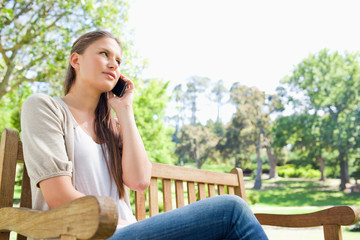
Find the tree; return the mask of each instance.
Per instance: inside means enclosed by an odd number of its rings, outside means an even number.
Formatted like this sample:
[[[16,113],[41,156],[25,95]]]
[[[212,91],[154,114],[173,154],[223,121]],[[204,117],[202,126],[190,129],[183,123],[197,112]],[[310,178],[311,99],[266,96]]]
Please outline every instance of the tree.
[[[19,128],[19,112],[23,100],[32,93],[31,89],[39,88],[42,92],[46,91],[49,95],[62,95],[62,84],[68,64],[71,45],[82,33],[97,29],[104,29],[111,32],[120,39],[123,45],[122,57],[126,59],[121,68],[123,74],[135,81],[137,92],[133,104],[137,124],[149,156],[150,160],[159,162],[170,163],[174,162],[173,151],[174,146],[171,142],[170,135],[173,129],[165,128],[163,121],[164,110],[168,99],[166,93],[167,83],[162,82],[155,79],[144,81],[136,78],[145,65],[138,57],[132,47],[132,41],[128,40],[127,19],[127,12],[130,4],[125,0],[72,0],[66,1],[44,0],[13,0],[0,2],[0,104],[0,121],[9,121],[10,117],[14,121],[9,127]]]
[[[225,132],[224,137],[221,138],[216,147],[225,158],[230,158],[234,159],[234,167],[238,168],[242,168],[247,163],[250,158],[250,155],[253,150],[253,137],[254,137],[251,123],[246,118],[243,112],[237,111],[234,116],[231,120],[230,124],[225,128]]]
[[[221,106],[225,103],[224,99],[226,94],[228,93],[228,90],[224,87],[224,83],[222,80],[218,80],[220,81],[217,81],[211,91],[212,95],[210,98],[212,100],[217,104],[217,121],[220,122],[221,122],[220,115],[220,110]]]
[[[20,117],[21,107],[26,98],[30,96],[33,92],[29,85],[30,84],[24,83],[21,85],[15,90],[7,94],[7,97],[0,99],[0,128],[1,130],[5,128],[15,129],[20,130]]]
[[[71,0],[67,1],[43,0],[16,0],[12,1],[2,1],[0,13],[0,34],[1,38],[0,45],[0,99],[7,93],[17,88],[24,82],[46,82],[51,89],[56,93],[60,92],[63,77],[68,64],[68,55],[73,41],[83,32],[98,28],[107,29],[115,34],[113,35],[125,37],[119,32],[123,30],[124,24],[127,20],[127,15],[128,3],[121,0],[105,0],[100,2],[95,0]],[[129,45],[128,43],[124,45],[124,54],[128,53]]]
[[[260,91],[256,88],[252,88],[245,86],[243,86],[238,83],[234,83],[230,89],[231,97],[231,101],[237,105],[237,111],[241,112],[245,115],[245,119],[248,119],[252,126],[253,141],[252,144],[254,144],[256,148],[257,162],[257,166],[254,189],[261,189],[262,161],[260,154],[261,144],[261,137],[264,133],[264,128],[266,115],[263,114],[262,110],[265,100],[265,92]]]
[[[196,163],[197,168],[200,169],[204,162],[213,156],[218,139],[215,135],[209,128],[198,125],[194,126],[190,125],[184,125],[181,130],[179,134],[179,138],[180,140],[175,151],[179,158],[188,158],[189,160],[193,159]]]
[[[210,80],[205,77],[193,76],[188,79],[186,95],[191,107],[191,114],[192,112],[191,119],[191,125],[194,126],[196,125],[196,113],[198,109],[197,108],[197,100],[199,96],[200,93],[204,92]]]
[[[322,117],[305,113],[300,114],[294,114],[290,116],[285,116],[281,117],[276,120],[272,129],[272,133],[274,137],[274,147],[280,149],[289,144],[292,146],[292,149],[302,156],[302,164],[319,165],[321,176],[320,180],[325,181],[326,177],[324,172],[325,166],[323,155],[324,151],[328,148],[329,131],[327,130],[330,125],[326,116]]]
[[[339,158],[341,181],[340,188],[345,190],[345,184],[349,181],[348,160],[348,154],[351,149],[351,145],[347,140],[353,137],[352,132],[345,128],[351,125],[351,118],[346,117],[359,107],[360,72],[359,53],[346,53],[342,55],[337,52],[331,53],[329,50],[325,49],[316,54],[311,54],[294,68],[291,75],[284,78],[281,82],[290,88],[288,91],[282,91],[290,98],[290,103],[294,103],[298,106],[302,106],[301,110],[327,114],[332,118],[332,129],[328,129],[331,134],[332,145],[339,153]],[[304,99],[298,98],[300,92]]]
[[[261,91],[256,88],[252,88],[245,86],[243,86],[238,83],[234,83],[230,90],[231,95],[230,100],[235,104],[237,108],[237,112],[241,112],[245,119],[248,119],[252,126],[253,141],[252,144],[254,144],[256,149],[257,161],[257,168],[254,189],[261,189],[262,161],[260,151],[263,146],[264,138],[267,136],[266,131],[270,122],[270,115],[274,112],[283,110],[283,106],[279,99],[276,95],[267,95]],[[275,161],[271,152],[269,152],[271,160]],[[270,150],[269,145],[267,150]],[[242,116],[238,114],[237,116]]]
[[[171,117],[170,118],[170,119],[175,121],[175,131],[173,135],[173,141],[178,144],[178,134],[182,125],[184,125],[185,118],[186,102],[186,98],[185,93],[182,89],[182,84],[177,84],[174,88],[172,92],[172,98],[175,103],[176,114]]]
[[[166,93],[168,83],[155,79],[150,79],[141,83],[137,89],[142,94],[136,94],[134,101],[134,111],[137,125],[146,149],[150,160],[156,162],[171,164],[175,162],[175,157],[173,153],[174,151],[175,145],[171,140],[171,134],[173,133],[173,129],[165,127],[163,119],[167,103],[169,99]],[[140,82],[139,78],[137,81]]]

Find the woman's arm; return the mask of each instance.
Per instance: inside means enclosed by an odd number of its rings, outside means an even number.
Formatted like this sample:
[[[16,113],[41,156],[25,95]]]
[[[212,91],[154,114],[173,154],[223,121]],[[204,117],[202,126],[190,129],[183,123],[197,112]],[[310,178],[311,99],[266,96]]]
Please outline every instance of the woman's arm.
[[[151,175],[151,168],[152,166],[148,159],[145,148],[140,135],[137,129],[132,108],[129,107],[128,109],[125,108],[118,111],[117,114],[120,126],[122,136],[123,140],[123,154],[122,158],[123,174],[123,180],[125,184],[130,188],[134,190],[141,191],[145,190],[149,186]]]
[[[113,96],[113,94],[109,94],[109,102],[112,108],[115,110],[118,120],[119,127],[123,142],[123,154],[122,158],[123,176],[123,181],[125,185],[132,189],[141,191],[146,189],[150,183],[152,165],[148,159],[144,145],[136,125],[132,105],[134,90],[134,85],[132,81],[128,79],[124,79],[128,82],[128,87],[125,92],[124,96],[120,98]]]
[[[50,209],[53,209],[71,201],[81,197],[85,196],[84,194],[78,191],[73,187],[71,177],[69,176],[56,176],[58,177],[49,178],[42,181],[39,184],[41,190],[45,200],[47,203]]]

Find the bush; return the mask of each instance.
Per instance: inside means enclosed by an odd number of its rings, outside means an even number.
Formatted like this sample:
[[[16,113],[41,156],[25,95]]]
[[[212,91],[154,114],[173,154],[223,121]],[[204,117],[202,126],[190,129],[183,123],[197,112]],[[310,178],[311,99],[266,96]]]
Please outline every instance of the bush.
[[[247,199],[250,203],[250,205],[254,205],[259,201],[260,197],[260,196],[258,192],[249,192],[247,195]]]
[[[290,164],[288,165],[280,166],[277,168],[278,174],[280,177],[295,178],[320,178],[321,176],[321,174],[319,170],[312,169],[311,166],[312,165],[309,165],[305,167],[300,167],[302,166],[297,167],[294,165]]]

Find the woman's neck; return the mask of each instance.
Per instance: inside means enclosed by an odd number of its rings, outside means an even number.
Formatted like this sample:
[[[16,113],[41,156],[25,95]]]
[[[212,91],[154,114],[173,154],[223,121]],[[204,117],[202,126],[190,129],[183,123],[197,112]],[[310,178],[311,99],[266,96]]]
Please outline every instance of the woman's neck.
[[[97,106],[100,98],[99,94],[90,93],[89,91],[76,89],[76,86],[73,86],[73,87],[68,94],[64,97],[63,98],[64,102],[70,107],[82,112],[94,113]]]

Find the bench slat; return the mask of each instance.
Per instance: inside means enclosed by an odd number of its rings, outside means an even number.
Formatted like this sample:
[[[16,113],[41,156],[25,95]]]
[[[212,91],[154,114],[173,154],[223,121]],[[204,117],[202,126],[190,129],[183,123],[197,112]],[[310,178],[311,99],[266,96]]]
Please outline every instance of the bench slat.
[[[150,208],[149,212],[150,216],[154,216],[158,214],[159,214],[158,196],[158,185],[157,178],[151,178],[151,180],[149,188],[149,208]]]
[[[233,195],[235,194],[235,190],[234,187],[228,186],[228,194]]]
[[[206,198],[206,193],[205,184],[203,183],[198,183],[198,199],[201,200]]]
[[[225,193],[225,187],[222,185],[218,185],[218,191],[219,195],[224,195]]]
[[[176,200],[176,204],[177,208],[184,206],[184,194],[183,185],[183,181],[175,181],[175,186]]]
[[[190,204],[196,202],[196,196],[195,183],[193,182],[187,182],[188,198],[188,203]]]
[[[143,220],[146,218],[145,198],[145,191],[136,191],[135,194],[135,210],[136,218],[138,221]]]
[[[209,196],[212,197],[216,196],[216,193],[214,184],[208,184],[208,188]]]
[[[168,179],[163,179],[163,198],[164,210],[165,212],[171,210],[172,210],[172,198],[171,185],[171,181]]]
[[[157,163],[153,163],[152,175],[153,177],[169,179],[174,180],[180,180],[188,182],[188,181],[193,182],[198,182],[212,184],[216,184],[236,186],[238,185],[238,177],[234,174],[209,171],[177,166],[168,165],[164,164]]]

